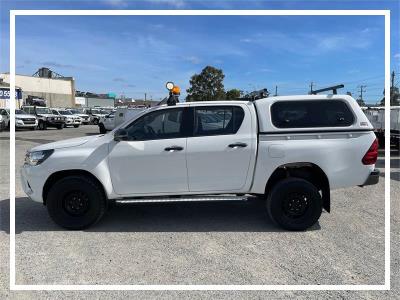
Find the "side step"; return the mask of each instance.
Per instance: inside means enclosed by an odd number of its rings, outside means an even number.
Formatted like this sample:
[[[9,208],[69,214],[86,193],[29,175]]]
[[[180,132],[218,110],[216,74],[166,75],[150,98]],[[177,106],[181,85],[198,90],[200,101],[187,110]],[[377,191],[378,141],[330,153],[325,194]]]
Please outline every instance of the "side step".
[[[231,195],[227,196],[219,195],[205,195],[203,196],[199,195],[197,196],[193,196],[171,197],[156,197],[132,198],[116,199],[115,202],[120,204],[137,203],[151,203],[174,202],[202,202],[223,201],[246,201],[249,197],[243,195],[241,196],[235,196]]]

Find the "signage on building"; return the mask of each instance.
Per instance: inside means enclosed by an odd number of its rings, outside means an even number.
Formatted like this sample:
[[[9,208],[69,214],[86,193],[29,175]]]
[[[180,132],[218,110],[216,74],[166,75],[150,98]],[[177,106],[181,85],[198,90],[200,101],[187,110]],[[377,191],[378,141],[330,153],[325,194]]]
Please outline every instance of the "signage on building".
[[[0,88],[0,99],[4,99],[9,100],[10,98],[10,89],[8,88]],[[22,93],[20,89],[16,89],[15,92],[15,99],[17,100],[21,100],[22,98]]]

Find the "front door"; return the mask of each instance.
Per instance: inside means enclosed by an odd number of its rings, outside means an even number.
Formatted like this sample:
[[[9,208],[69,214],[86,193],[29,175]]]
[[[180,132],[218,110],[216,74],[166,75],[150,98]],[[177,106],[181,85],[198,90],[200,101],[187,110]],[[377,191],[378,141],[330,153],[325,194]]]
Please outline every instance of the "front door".
[[[251,159],[255,157],[256,138],[255,133],[256,129],[252,128],[252,124],[250,112],[247,105],[213,106],[194,106],[194,127],[193,136],[188,138],[187,147],[187,157],[189,188],[190,192],[239,191],[245,186],[249,173]]]
[[[110,143],[109,164],[113,186],[116,194],[134,196],[134,195],[179,193],[188,191],[186,160],[186,143],[187,139],[184,135],[182,126],[183,112],[183,108],[167,108],[160,110],[150,112],[136,120],[126,127],[128,134],[128,140],[124,141],[114,141]]]

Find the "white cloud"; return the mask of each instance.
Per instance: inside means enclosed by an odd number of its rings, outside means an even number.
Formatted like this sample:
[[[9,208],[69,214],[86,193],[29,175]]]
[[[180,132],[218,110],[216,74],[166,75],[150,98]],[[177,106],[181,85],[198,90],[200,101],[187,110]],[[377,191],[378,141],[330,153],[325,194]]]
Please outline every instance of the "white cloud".
[[[185,4],[184,0],[150,0],[148,1],[153,3],[160,4],[166,4],[170,6],[172,6],[176,8],[181,8],[185,6]]]
[[[201,61],[199,57],[195,56],[185,56],[187,57],[183,57],[183,61],[184,60],[193,64],[197,64],[201,63]]]
[[[251,43],[255,41],[252,39],[246,38],[242,38],[244,39],[240,39],[240,42],[247,43]]]
[[[128,1],[122,0],[105,0],[104,3],[114,8],[124,8],[128,6]]]

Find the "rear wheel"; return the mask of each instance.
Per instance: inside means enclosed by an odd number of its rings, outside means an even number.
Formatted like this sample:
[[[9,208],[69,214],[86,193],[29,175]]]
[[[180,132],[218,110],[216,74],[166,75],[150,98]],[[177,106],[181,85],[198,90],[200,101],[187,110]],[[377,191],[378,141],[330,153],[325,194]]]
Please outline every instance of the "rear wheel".
[[[59,225],[65,228],[77,230],[86,228],[100,220],[106,210],[106,198],[100,186],[94,181],[88,177],[84,176],[68,176],[56,182],[49,191],[46,204],[50,217]]]
[[[322,212],[322,198],[317,188],[311,182],[298,178],[289,178],[281,181],[276,184],[268,195],[266,204],[268,213],[271,219],[277,224],[283,228],[289,230],[298,231],[305,230],[315,224],[318,220]]]

